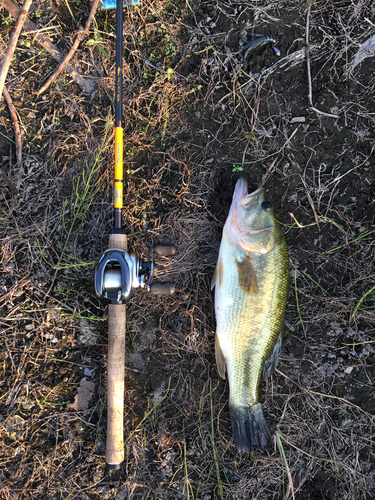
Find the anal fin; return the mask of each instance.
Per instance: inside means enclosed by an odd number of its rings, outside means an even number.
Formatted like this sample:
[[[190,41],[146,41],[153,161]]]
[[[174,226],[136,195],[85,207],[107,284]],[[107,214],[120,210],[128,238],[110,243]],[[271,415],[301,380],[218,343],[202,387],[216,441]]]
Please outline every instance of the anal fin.
[[[211,290],[213,290],[213,289],[217,283],[218,280],[220,289],[222,288],[223,278],[223,262],[221,258],[220,258],[217,263],[215,269],[214,274],[212,278],[211,285]]]
[[[226,368],[225,359],[221,350],[218,337],[216,333],[215,338],[215,353],[216,361],[218,372],[220,377],[224,379],[226,378]]]
[[[273,349],[268,355],[264,362],[263,369],[263,376],[264,380],[267,380],[274,372],[278,362],[279,356],[281,349],[282,339],[282,335],[280,334],[278,339]]]

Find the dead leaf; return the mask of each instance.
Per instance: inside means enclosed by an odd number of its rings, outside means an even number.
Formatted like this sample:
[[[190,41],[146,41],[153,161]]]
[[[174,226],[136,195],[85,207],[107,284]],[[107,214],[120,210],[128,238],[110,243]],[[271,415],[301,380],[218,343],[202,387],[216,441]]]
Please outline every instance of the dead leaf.
[[[91,400],[95,386],[95,384],[85,378],[83,378],[80,383],[80,387],[78,388],[78,392],[73,403],[69,406],[76,411],[84,411],[88,409],[90,400]]]

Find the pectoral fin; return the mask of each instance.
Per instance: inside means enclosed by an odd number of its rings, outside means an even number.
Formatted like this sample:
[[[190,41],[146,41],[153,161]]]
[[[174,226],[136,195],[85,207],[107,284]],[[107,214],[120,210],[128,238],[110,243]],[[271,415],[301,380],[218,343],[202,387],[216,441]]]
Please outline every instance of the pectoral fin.
[[[212,291],[217,282],[218,279],[219,281],[219,285],[220,289],[222,288],[223,278],[223,263],[222,259],[219,259],[216,265],[213,277],[211,283],[211,289]]]
[[[249,257],[245,256],[242,261],[236,261],[238,271],[239,283],[240,287],[245,294],[249,295],[253,295],[259,293],[259,289],[256,275],[255,274],[253,266]]]
[[[274,347],[267,357],[264,362],[263,369],[263,376],[264,380],[266,380],[273,374],[278,362],[282,341],[282,336],[281,333]]]
[[[226,378],[226,369],[225,360],[221,350],[217,334],[215,336],[215,353],[216,361],[218,372],[220,377],[224,379]]]

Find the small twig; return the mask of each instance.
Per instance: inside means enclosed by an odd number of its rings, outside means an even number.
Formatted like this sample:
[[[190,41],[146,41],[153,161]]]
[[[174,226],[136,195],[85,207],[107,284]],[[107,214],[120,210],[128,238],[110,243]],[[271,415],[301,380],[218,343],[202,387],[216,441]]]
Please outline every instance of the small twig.
[[[99,0],[93,0],[91,11],[84,29],[78,33],[72,47],[67,55],[64,59],[50,76],[48,79],[36,93],[38,96],[45,91],[57,77],[67,64],[73,56],[77,49],[80,43],[86,36],[90,27],[98,6]]]
[[[375,25],[371,20],[366,17],[364,18],[366,22],[367,21],[372,27],[375,27]]]
[[[3,94],[8,105],[10,111],[11,119],[13,126],[15,138],[16,151],[17,165],[19,169],[22,165],[22,140],[20,128],[17,115],[16,110],[14,106],[10,95],[5,85],[3,89]],[[18,190],[14,191],[12,187],[11,189],[18,195]]]
[[[310,14],[311,6],[309,5],[307,14],[306,25],[306,54],[307,70],[308,76],[309,90],[308,97],[311,108],[313,106],[312,97],[312,86],[311,69],[310,60],[309,39],[309,30]]]
[[[312,199],[305,181],[301,174],[298,174],[301,179],[303,184],[305,188],[306,196],[307,194],[308,201],[313,211],[316,224],[319,226],[319,219],[316,212],[314,204]]]
[[[4,295],[0,297],[0,302],[1,302],[11,295],[17,290],[29,284],[31,281],[32,280],[28,279],[26,281],[17,284],[12,287],[11,290]]]
[[[311,6],[309,5],[306,22],[306,55],[307,69],[309,89],[308,97],[311,110],[319,114],[330,117],[339,119],[339,115],[323,112],[319,110],[313,106],[312,86],[311,69],[310,57],[309,40],[309,32],[310,14]]]
[[[42,33],[43,30],[37,28],[37,26],[27,18],[24,25],[24,31],[35,33],[37,33],[34,40],[36,41],[59,63],[63,61],[63,57],[58,49],[44,33]],[[82,89],[87,95],[92,93],[94,86],[90,80],[84,78],[69,64],[67,64],[65,70]],[[17,17],[20,10],[11,0],[1,0],[2,5],[6,8],[13,17]]]
[[[319,110],[313,106],[311,106],[311,110],[315,112],[324,116],[335,118],[340,118],[339,115],[328,113],[324,112]]]
[[[4,57],[0,71],[0,102],[2,97],[5,81],[7,76],[11,61],[13,57],[20,33],[25,22],[32,0],[25,0],[25,3],[18,16],[13,32],[11,36],[6,54]]]

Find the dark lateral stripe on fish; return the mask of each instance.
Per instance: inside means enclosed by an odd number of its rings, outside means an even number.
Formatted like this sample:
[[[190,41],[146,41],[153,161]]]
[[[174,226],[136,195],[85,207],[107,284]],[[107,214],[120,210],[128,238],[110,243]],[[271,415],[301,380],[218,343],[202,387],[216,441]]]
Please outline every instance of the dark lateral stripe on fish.
[[[256,275],[255,274],[254,269],[249,257],[246,255],[242,261],[236,261],[237,268],[238,270],[239,284],[244,293],[248,295],[254,295],[258,293],[259,289]]]
[[[229,405],[230,415],[234,440],[237,448],[240,453],[248,452],[253,446],[262,449],[267,448],[271,441],[272,436],[268,425],[263,415],[261,403],[258,404],[251,407],[234,407],[233,405]]]

